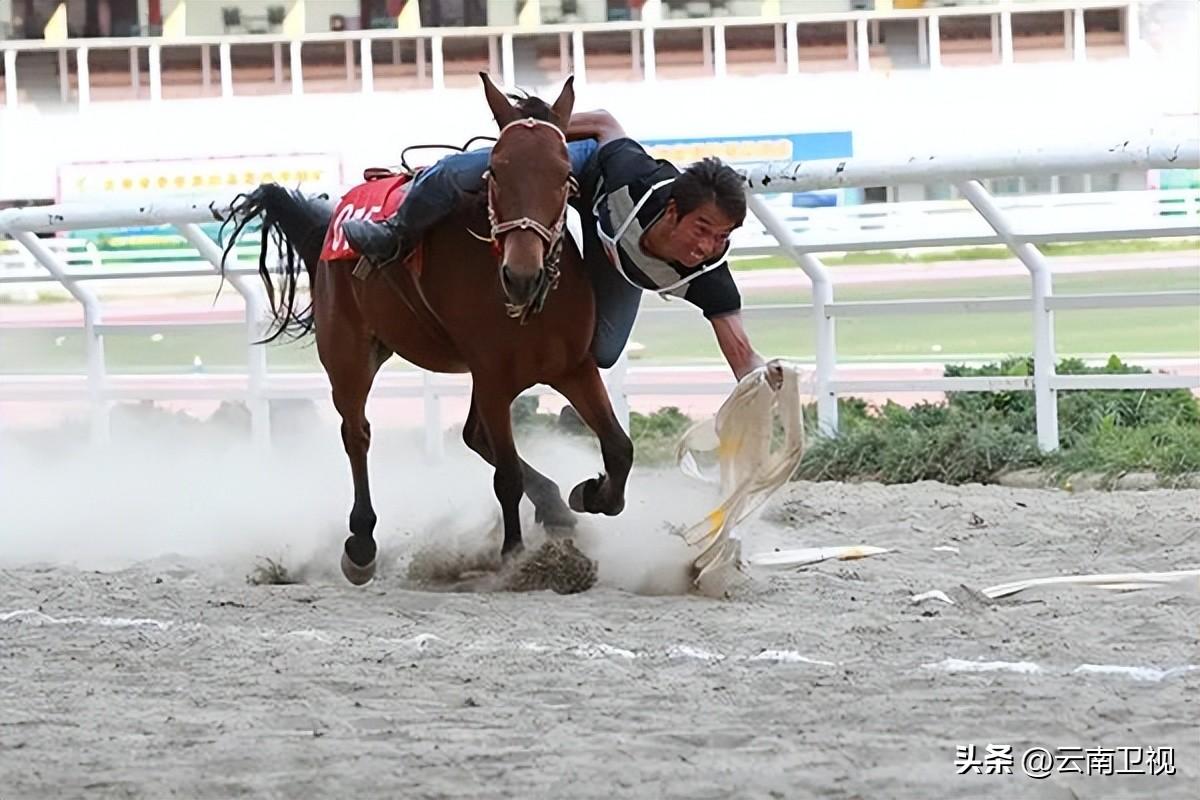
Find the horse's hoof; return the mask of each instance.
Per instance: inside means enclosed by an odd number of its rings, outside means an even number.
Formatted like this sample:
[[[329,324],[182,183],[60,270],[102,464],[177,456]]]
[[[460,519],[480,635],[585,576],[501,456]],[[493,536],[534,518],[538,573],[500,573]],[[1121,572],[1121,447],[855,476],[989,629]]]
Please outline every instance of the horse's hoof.
[[[614,516],[620,514],[624,507],[624,498],[619,498],[615,503],[605,506],[599,499],[599,485],[603,479],[593,478],[584,481],[574,487],[569,496],[568,503],[571,509],[578,512]]]
[[[595,493],[594,485],[598,482],[594,479],[588,479],[576,485],[569,494],[568,501],[568,505],[571,510],[580,513],[592,513],[588,506],[588,502]]]
[[[518,541],[511,545],[506,543],[502,546],[501,555],[501,562],[502,566],[507,565],[524,554],[525,548],[523,541]]]
[[[364,585],[372,580],[376,571],[377,560],[373,558],[366,566],[360,566],[354,563],[347,554],[343,551],[341,562],[341,567],[344,575],[350,583],[356,586],[360,586]]]

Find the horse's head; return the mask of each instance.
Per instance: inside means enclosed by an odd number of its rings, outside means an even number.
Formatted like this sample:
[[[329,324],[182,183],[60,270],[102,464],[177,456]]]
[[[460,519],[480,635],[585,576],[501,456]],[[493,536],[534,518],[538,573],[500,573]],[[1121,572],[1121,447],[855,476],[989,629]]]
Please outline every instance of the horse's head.
[[[481,73],[487,99],[501,132],[491,152],[488,174],[488,207],[491,235],[498,257],[499,277],[510,315],[525,320],[540,309],[557,280],[562,249],[568,199],[575,188],[564,134],[574,103],[573,78],[568,78],[557,100],[550,106],[535,98],[526,98],[515,104],[491,82],[486,74]]]

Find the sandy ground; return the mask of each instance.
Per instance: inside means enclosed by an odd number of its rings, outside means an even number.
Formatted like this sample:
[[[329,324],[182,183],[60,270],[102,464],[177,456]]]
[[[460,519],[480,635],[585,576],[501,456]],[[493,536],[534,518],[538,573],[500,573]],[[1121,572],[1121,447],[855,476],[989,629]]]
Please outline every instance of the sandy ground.
[[[1,441],[0,524],[0,797],[252,797],[1041,798],[1193,798],[1200,775],[1200,590],[1116,594],[1068,588],[985,603],[966,590],[1029,576],[1200,567],[1200,492],[1067,493],[977,487],[792,484],[745,533],[748,550],[859,543],[895,548],[895,552],[855,562],[827,562],[797,571],[753,574],[728,600],[682,595],[688,554],[666,528],[693,521],[712,502],[708,490],[670,472],[635,473],[629,507],[620,519],[581,522],[576,539],[599,562],[600,584],[579,595],[446,592],[415,584],[406,567],[414,552],[469,553],[487,545],[493,515],[488,472],[458,450],[439,466],[415,463],[400,440],[377,439],[372,463],[385,564],[376,582],[355,590],[335,574],[349,485],[332,430],[263,464],[209,433],[201,445],[175,433],[169,461],[154,436],[103,454],[87,454],[57,441],[53,459]],[[1174,747],[1175,775],[1026,777],[1020,755],[1029,747]],[[594,453],[534,442],[524,450],[566,486],[596,469]],[[1015,775],[956,775],[956,746],[1012,745]],[[304,580],[297,586],[253,586],[244,580],[263,556],[280,559]],[[958,603],[912,603],[909,596],[936,588]],[[1112,672],[1079,671],[1084,664],[1141,669]]]

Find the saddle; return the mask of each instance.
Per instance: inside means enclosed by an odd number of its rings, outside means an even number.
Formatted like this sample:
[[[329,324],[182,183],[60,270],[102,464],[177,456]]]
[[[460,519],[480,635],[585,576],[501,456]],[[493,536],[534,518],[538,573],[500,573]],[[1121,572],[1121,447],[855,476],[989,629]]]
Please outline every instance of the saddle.
[[[345,221],[359,219],[379,221],[392,217],[407,195],[408,185],[418,173],[411,171],[396,171],[389,168],[375,167],[364,170],[364,182],[347,191],[338,203],[326,233],[320,257],[327,262],[343,260],[362,261],[354,271],[357,276],[364,277],[369,268],[359,275],[366,261],[356,252],[343,233],[342,226]]]

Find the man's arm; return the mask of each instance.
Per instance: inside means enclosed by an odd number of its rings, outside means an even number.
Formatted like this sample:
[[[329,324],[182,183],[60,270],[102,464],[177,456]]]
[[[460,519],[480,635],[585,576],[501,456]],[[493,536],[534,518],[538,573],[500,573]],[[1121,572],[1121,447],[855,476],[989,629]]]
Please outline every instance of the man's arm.
[[[626,137],[624,129],[609,112],[602,110],[584,112],[577,112],[572,115],[566,131],[566,137],[569,142],[580,139],[596,139],[601,146],[610,141]]]
[[[777,390],[783,379],[782,365],[777,359],[767,362],[754,350],[744,326],[741,312],[737,311],[710,320],[720,348],[738,382],[748,374],[761,367],[766,366],[768,383]]]
[[[710,319],[719,346],[735,376],[739,381],[746,375],[765,363],[763,358],[754,350],[744,326],[741,312],[735,312]]]

